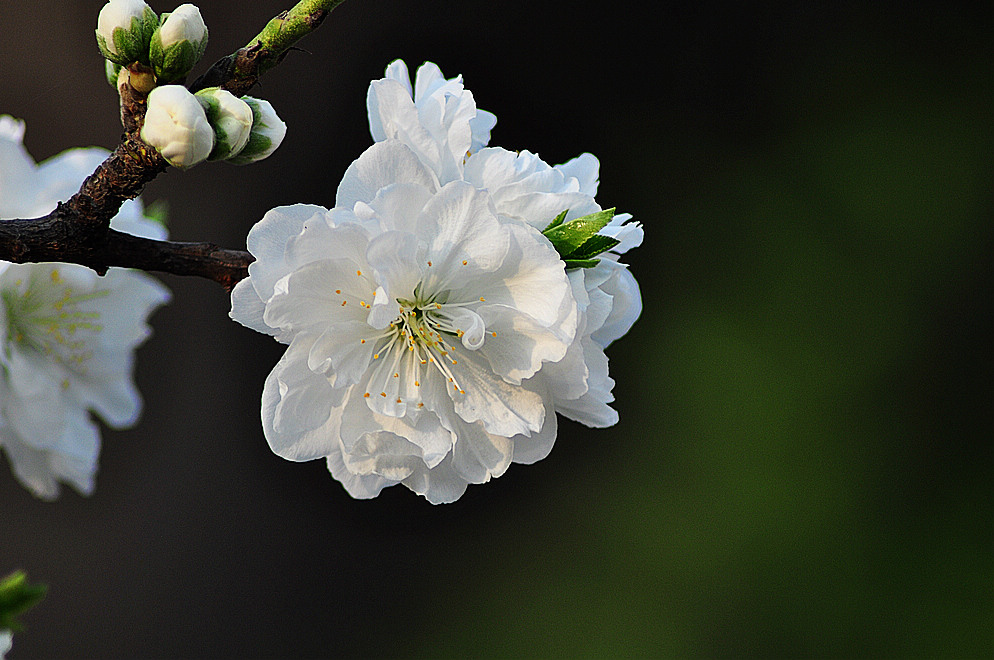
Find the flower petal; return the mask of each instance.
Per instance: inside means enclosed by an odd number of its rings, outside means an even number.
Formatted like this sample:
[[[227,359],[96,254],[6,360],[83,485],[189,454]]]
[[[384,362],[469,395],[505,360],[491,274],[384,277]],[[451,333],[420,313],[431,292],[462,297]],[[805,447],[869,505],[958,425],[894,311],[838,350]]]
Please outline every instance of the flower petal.
[[[346,259],[328,259],[309,263],[278,281],[263,317],[267,325],[294,332],[307,331],[319,334],[331,323],[365,320],[368,313],[366,307],[373,298],[375,283],[370,272],[359,269],[353,261]]]
[[[285,259],[286,246],[289,240],[300,233],[305,223],[316,216],[323,217],[327,210],[319,206],[299,204],[291,206],[277,207],[267,212],[262,219],[251,228],[247,237],[247,247],[256,259],[247,267],[252,283],[262,301],[268,301],[272,295],[275,283],[290,272]]]
[[[352,209],[358,201],[368,203],[375,198],[379,190],[393,184],[414,184],[433,191],[439,188],[434,174],[426,168],[410,148],[398,140],[388,140],[372,145],[355,161],[347,169],[338,188],[336,196],[336,207]]]
[[[450,395],[453,401],[455,412],[467,423],[482,421],[485,429],[492,434],[508,437],[519,434],[529,435],[540,430],[546,413],[545,401],[541,395],[508,383],[494,373],[484,358],[474,351],[459,350],[458,355],[458,371],[454,371],[463,393],[453,391]]]
[[[305,366],[314,339],[298,335],[265,382],[262,399],[262,419],[265,436],[273,452],[287,460],[300,461],[311,460],[332,454],[340,425],[341,404],[348,392],[348,388],[333,388],[327,377],[313,372]]]
[[[406,486],[414,492],[425,497],[431,504],[440,504],[456,502],[465,492],[468,484],[452,466],[452,459],[449,455],[445,460],[431,469],[425,468],[416,471],[402,482]]]
[[[602,347],[606,347],[615,340],[626,334],[640,315],[642,310],[642,301],[638,284],[625,265],[606,259],[601,259],[598,267],[612,270],[614,275],[601,286],[602,290],[612,296],[612,306],[610,314],[599,329],[591,335],[592,339]]]

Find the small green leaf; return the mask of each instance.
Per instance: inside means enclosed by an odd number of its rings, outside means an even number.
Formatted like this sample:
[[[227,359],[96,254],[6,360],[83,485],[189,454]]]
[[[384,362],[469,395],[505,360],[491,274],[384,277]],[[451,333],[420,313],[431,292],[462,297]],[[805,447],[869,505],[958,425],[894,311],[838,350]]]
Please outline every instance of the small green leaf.
[[[600,259],[565,259],[564,261],[566,269],[577,268],[591,268],[596,266]]]
[[[569,209],[566,209],[558,215],[543,229],[543,233],[548,231],[562,224],[565,218],[569,211]]]
[[[46,596],[47,586],[43,585],[32,585],[27,583],[27,576],[22,570],[16,572],[0,580],[0,630],[9,630],[13,632],[18,632],[24,628],[16,618],[24,613],[37,604]]]
[[[147,205],[144,212],[145,217],[159,224],[164,227],[168,228],[169,202],[164,198],[160,198]]]
[[[550,240],[561,256],[568,256],[613,220],[615,208],[611,208],[580,217],[542,232]]]
[[[620,241],[608,236],[597,234],[588,239],[585,243],[572,253],[566,256],[570,259],[588,259],[596,256],[620,244]]]

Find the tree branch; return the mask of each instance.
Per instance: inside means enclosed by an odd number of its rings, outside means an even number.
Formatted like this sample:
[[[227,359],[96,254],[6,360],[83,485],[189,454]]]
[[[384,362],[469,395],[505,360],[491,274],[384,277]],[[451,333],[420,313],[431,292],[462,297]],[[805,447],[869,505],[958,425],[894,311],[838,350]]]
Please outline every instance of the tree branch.
[[[84,265],[103,275],[109,267],[114,266],[202,277],[217,282],[230,291],[236,283],[247,276],[247,267],[255,259],[249,252],[223,249],[211,243],[194,243],[161,241],[138,237],[111,229],[96,232],[93,226],[72,222],[73,215],[68,204],[60,204],[53,212],[41,218],[28,220],[16,219],[0,222],[0,252],[6,260],[17,263],[34,262],[63,262]]]
[[[209,70],[190,85],[190,89],[195,92],[206,87],[222,87],[236,96],[243,96],[255,85],[261,75],[281,62],[295,42],[316,29],[330,12],[345,0],[301,0],[291,9],[272,19],[261,32],[244,47],[216,62]]]

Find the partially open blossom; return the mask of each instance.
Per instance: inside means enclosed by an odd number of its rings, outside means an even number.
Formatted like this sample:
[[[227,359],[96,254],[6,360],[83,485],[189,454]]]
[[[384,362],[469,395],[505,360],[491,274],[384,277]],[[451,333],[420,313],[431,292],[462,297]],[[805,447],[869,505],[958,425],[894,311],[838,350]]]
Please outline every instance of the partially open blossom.
[[[146,320],[153,310],[168,300],[169,292],[158,281],[140,272],[111,267],[103,278],[88,268],[74,264],[12,263],[0,262],[0,444],[18,480],[41,499],[55,499],[62,481],[85,495],[93,491],[101,435],[91,412],[115,429],[134,425],[141,410],[141,398],[131,379],[134,349],[150,335]],[[101,149],[72,149],[37,165],[22,146],[23,124],[8,117],[0,117],[0,218],[43,216],[72,194],[108,153]],[[111,222],[111,227],[128,233],[158,239],[166,238],[163,226],[144,217],[140,200],[129,200]]]
[[[141,132],[142,139],[157,150],[169,164],[182,169],[187,169],[207,159],[214,147],[214,132],[208,121],[203,107],[196,97],[181,85],[166,85],[154,88],[149,95],[145,122]]]
[[[147,64],[151,37],[159,22],[155,12],[142,0],[111,0],[99,11],[96,33],[98,45],[104,57],[118,64],[126,66],[134,62]]]
[[[150,63],[160,81],[167,83],[182,78],[188,74],[203,55],[208,41],[208,31],[198,7],[191,4],[183,4],[170,13],[163,14],[159,26],[152,35],[150,43]]]
[[[203,107],[210,125],[214,132],[214,146],[207,160],[223,160],[238,155],[248,143],[253,125],[253,111],[249,105],[226,90],[214,87],[202,90],[194,95]]]
[[[267,101],[244,95],[242,99],[251,108],[253,116],[251,131],[248,141],[243,149],[235,156],[228,158],[226,162],[240,165],[249,164],[267,158],[277,149],[284,139],[287,129],[286,125],[279,117],[271,104]]]

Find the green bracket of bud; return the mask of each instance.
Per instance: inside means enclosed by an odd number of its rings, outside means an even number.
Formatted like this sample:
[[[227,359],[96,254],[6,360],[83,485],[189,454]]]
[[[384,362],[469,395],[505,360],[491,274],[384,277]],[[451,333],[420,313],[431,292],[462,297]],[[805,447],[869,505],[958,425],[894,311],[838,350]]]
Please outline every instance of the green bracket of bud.
[[[151,37],[149,60],[161,85],[166,84],[180,80],[190,73],[205,52],[208,41],[208,32],[197,11],[195,16],[203,33],[202,39],[192,41],[187,38],[164,46],[162,38],[162,31],[173,14],[169,13],[162,14],[160,22]],[[188,17],[178,15],[173,17],[173,21],[188,19]]]
[[[542,233],[551,241],[568,268],[590,268],[596,266],[599,260],[596,256],[618,245],[619,241],[611,237],[598,234],[600,230],[607,226],[615,216],[615,208],[610,208],[564,222],[569,209],[562,212],[546,226]]]
[[[132,17],[130,28],[118,27],[114,28],[111,35],[115,52],[112,52],[108,46],[105,36],[101,34],[99,30],[95,30],[98,46],[104,58],[118,64],[126,66],[134,62],[139,62],[145,65],[149,65],[149,51],[151,38],[159,23],[158,16],[148,7],[141,17]]]

